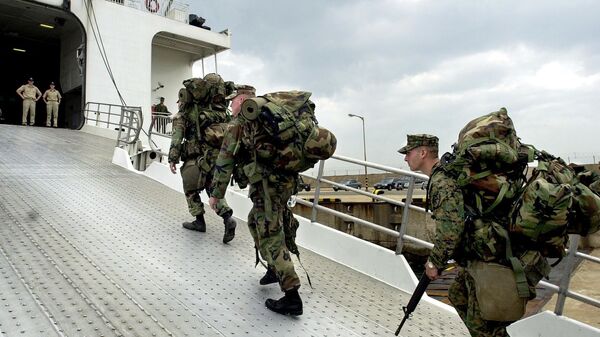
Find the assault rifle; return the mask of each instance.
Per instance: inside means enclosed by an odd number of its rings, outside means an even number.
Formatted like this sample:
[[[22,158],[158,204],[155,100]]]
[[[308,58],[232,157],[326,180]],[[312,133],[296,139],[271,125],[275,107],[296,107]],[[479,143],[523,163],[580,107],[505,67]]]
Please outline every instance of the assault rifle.
[[[405,322],[415,310],[417,305],[421,299],[427,287],[431,281],[427,275],[424,272],[420,279],[418,284],[411,297],[407,306],[403,306],[403,311],[405,315],[404,316],[400,324],[395,333],[396,336],[398,336]]]

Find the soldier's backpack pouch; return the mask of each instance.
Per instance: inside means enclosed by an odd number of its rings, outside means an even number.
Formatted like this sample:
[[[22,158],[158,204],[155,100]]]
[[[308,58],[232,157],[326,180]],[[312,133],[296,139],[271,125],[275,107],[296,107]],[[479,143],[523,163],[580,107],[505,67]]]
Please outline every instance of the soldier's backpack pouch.
[[[569,225],[568,232],[572,234],[579,234],[583,236],[597,232],[600,227],[600,197],[589,188],[581,183],[576,183],[575,186],[574,196],[575,220]]]
[[[515,275],[511,268],[496,263],[477,261],[470,261],[466,270],[473,279],[475,284],[476,295],[479,305],[482,317],[485,320],[506,322],[519,320],[524,314],[527,298],[519,297]]]
[[[336,149],[337,145],[337,140],[334,134],[328,130],[324,128],[319,126],[315,126],[312,130],[304,145],[304,151],[308,159],[315,160],[324,160],[330,158],[334,153]]]
[[[224,135],[227,128],[227,123],[215,123],[208,126],[204,131],[204,139],[209,146],[216,148],[220,148],[223,141]]]
[[[496,261],[506,257],[507,246],[506,245],[506,230],[499,224],[488,219],[477,218],[469,222],[470,229],[469,230],[472,234],[468,236],[465,247],[469,254],[472,255],[479,260],[487,262]]]
[[[264,169],[262,165],[258,164],[255,160],[243,166],[243,172],[246,177],[247,177],[248,181],[249,184],[253,184],[262,180],[263,178]]]
[[[539,176],[538,178],[530,182],[525,188],[521,204],[511,226],[511,232],[521,234],[524,240],[528,240],[532,247],[540,251],[544,256],[560,258],[564,256],[564,249],[568,241],[567,228],[570,218],[571,209],[573,202],[573,194],[572,187],[567,184],[554,184]]]
[[[202,78],[191,78],[184,81],[183,80],[183,84],[191,96],[189,100],[201,101],[205,99],[208,95],[210,88],[210,84]]]

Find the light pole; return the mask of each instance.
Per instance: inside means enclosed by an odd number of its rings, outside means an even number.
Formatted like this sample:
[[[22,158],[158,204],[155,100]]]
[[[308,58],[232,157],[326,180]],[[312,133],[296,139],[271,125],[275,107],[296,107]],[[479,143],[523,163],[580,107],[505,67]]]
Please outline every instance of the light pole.
[[[362,122],[363,138],[363,149],[364,159],[365,163],[367,161],[366,152],[366,145],[365,130],[365,126],[364,117],[359,115],[353,114],[348,114],[349,117],[355,117],[360,118]],[[367,167],[365,164],[365,190],[368,190],[368,180]]]

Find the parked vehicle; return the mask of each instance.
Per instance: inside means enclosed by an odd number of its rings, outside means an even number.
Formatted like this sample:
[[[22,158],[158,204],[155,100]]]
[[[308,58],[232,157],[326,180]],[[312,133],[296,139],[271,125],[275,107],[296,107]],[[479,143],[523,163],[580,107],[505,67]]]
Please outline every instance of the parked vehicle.
[[[409,180],[405,178],[395,182],[394,188],[397,190],[401,190],[408,189],[410,182]],[[420,179],[416,179],[415,182],[415,188],[420,188],[424,190],[426,190],[428,181],[425,181]]]
[[[339,183],[341,184],[350,187],[358,189],[359,189],[363,186],[355,179],[348,179],[350,180],[346,180]],[[341,187],[334,186],[332,190],[337,191],[345,188],[339,188]]]
[[[384,178],[384,179],[374,184],[374,188],[377,189],[385,189],[390,190],[393,188],[395,188],[395,181],[396,181],[400,178]]]
[[[400,180],[396,182],[395,181],[394,188],[397,190],[403,190],[409,187],[409,181],[407,180]]]
[[[376,189],[385,189],[390,190],[394,189],[398,190],[402,190],[408,187],[408,180],[405,178],[400,178],[396,177],[394,178],[386,178],[379,182],[374,185],[375,190]]]

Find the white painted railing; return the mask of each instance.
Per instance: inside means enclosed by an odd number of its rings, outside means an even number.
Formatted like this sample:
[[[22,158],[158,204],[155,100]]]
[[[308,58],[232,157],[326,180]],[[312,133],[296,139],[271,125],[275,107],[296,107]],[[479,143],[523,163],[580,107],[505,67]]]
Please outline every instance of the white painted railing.
[[[106,0],[106,1],[132,8],[152,14],[158,15],[184,23],[188,23],[189,13],[189,3],[181,1],[165,0]]]

